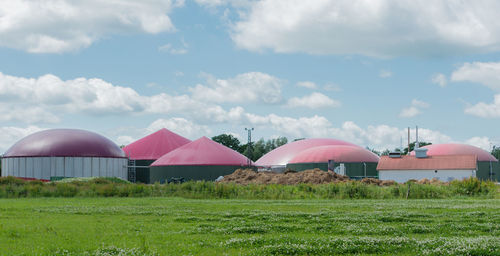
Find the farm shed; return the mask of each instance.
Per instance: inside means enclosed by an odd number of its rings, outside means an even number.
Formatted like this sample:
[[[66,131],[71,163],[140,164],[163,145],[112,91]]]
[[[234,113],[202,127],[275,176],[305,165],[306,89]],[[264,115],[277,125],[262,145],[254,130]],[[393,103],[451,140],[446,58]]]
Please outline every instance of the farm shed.
[[[476,175],[478,179],[489,180],[493,180],[500,181],[500,165],[497,159],[492,155],[488,152],[480,148],[474,146],[463,144],[450,143],[446,144],[435,144],[421,147],[427,149],[427,155],[430,156],[455,155],[468,155],[468,154],[477,156],[477,166],[478,166]],[[414,155],[414,151],[410,154]]]
[[[248,167],[248,159],[243,155],[206,137],[203,137],[199,139],[184,145],[164,155],[152,164],[150,170],[150,175],[149,179],[151,183],[157,182],[163,182],[172,178],[183,178],[186,180],[214,180],[221,176],[229,174],[242,167]]]
[[[477,169],[477,155],[447,155],[418,157],[410,155],[408,156],[393,157],[387,156],[382,156],[378,164],[377,169],[379,173],[379,179],[384,180],[393,180],[397,182],[405,182],[411,179],[419,180],[424,178],[429,179],[437,178],[439,180],[447,182],[456,179],[460,180],[464,178],[472,177],[476,177]]]
[[[150,183],[149,177],[150,167],[151,164],[162,156],[171,151],[192,141],[179,135],[165,128],[163,128],[124,147],[123,149],[129,159],[129,167],[133,173],[135,171],[135,180],[144,183]]]
[[[291,169],[296,171],[300,171],[317,168],[326,171],[330,168],[340,174],[348,176],[352,178],[375,177],[377,176],[376,166],[379,160],[379,157],[370,151],[360,147],[345,145],[332,145],[328,146],[321,146],[308,149],[301,152],[291,159],[286,166],[287,169]]]
[[[295,141],[284,145],[277,148],[269,152],[256,161],[255,165],[263,169],[270,169],[274,171],[280,172],[284,171],[286,166],[292,158],[301,152],[308,149],[320,146],[333,145],[344,145],[357,146],[357,145],[347,142],[341,140],[325,138],[313,138],[311,139],[307,139]]]
[[[20,140],[11,147],[7,151],[2,158],[2,176],[14,176],[24,178],[32,178],[48,180],[59,179],[65,177],[90,177],[94,176],[117,177],[127,180],[127,159],[124,152],[114,143],[108,139],[98,134],[89,131],[73,129],[52,129],[38,132],[30,135]]]

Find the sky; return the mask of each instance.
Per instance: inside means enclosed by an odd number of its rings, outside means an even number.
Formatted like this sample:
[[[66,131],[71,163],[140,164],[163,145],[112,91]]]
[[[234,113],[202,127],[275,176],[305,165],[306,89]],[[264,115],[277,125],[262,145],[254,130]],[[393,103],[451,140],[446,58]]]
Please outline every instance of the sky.
[[[0,152],[4,152],[16,141],[36,131],[54,128],[73,128],[90,130],[102,134],[120,145],[125,145],[164,127],[190,139],[227,133],[235,136],[243,142],[247,140],[246,128],[254,128],[253,139],[269,139],[283,136],[289,139],[320,137],[334,138],[380,150],[396,148],[407,142],[407,128],[411,127],[411,141],[415,140],[415,126],[419,126],[419,139],[435,143],[467,143],[488,150],[495,145],[500,146],[500,26],[498,19],[500,1],[416,0],[257,0],[149,0],[145,1],[125,0],[0,0]]]

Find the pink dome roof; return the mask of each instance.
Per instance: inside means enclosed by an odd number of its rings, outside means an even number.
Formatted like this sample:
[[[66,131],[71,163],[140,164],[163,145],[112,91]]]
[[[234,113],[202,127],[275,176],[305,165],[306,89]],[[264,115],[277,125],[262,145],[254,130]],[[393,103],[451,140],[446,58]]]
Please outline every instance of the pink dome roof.
[[[199,138],[201,139],[193,141],[178,148],[164,155],[150,165],[152,166],[183,165],[231,165],[243,166],[247,165],[247,157],[233,150],[206,137]]]
[[[139,160],[155,160],[159,158],[165,154],[177,148],[192,141],[183,137],[165,128],[163,128],[124,147],[123,149],[128,157],[132,159]]]
[[[20,140],[7,150],[3,157],[99,157],[124,158],[125,154],[114,142],[96,133],[88,131],[76,129],[52,129],[38,132],[31,134]]]
[[[314,138],[312,139],[306,139],[293,142],[286,144],[271,151],[266,154],[256,161],[256,166],[270,166],[285,165],[294,157],[299,153],[307,149],[320,146],[333,145],[346,145],[358,147],[357,145],[347,142],[341,140],[325,138]]]
[[[447,143],[449,144],[438,144],[428,145],[421,148],[428,148],[427,155],[431,156],[436,155],[434,156],[441,155],[476,155],[479,162],[480,161],[493,161],[497,162],[498,160],[488,152],[480,148],[474,146],[463,144]],[[412,150],[411,155],[414,155],[414,152]]]
[[[373,153],[363,148],[355,146],[339,145],[331,145],[327,146],[321,146],[308,149],[303,151],[299,153],[293,158],[288,163],[321,163],[328,162],[328,160],[333,160],[336,162],[343,162],[347,163],[352,162],[378,162],[379,157]]]

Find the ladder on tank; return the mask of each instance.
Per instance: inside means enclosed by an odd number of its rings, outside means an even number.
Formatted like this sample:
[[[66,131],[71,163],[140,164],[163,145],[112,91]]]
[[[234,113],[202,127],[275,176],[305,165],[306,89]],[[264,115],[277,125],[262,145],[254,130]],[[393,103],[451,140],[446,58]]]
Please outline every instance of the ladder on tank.
[[[132,159],[129,159],[128,162],[128,180],[131,182],[135,183],[136,181],[136,161]]]

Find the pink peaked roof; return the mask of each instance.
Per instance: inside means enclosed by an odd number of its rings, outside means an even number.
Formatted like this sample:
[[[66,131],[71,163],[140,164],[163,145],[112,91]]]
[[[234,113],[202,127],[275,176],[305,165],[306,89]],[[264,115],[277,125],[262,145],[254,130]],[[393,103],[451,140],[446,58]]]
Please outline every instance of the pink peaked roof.
[[[125,152],[131,159],[140,160],[155,160],[159,158],[165,154],[192,141],[183,137],[164,128],[157,131],[130,144],[123,148]]]
[[[313,139],[306,139],[293,142],[284,145],[273,150],[266,154],[256,161],[256,166],[272,166],[285,165],[294,157],[299,153],[307,149],[320,146],[333,145],[344,145],[357,146],[357,145],[347,142],[340,140],[324,138],[315,138]]]
[[[391,158],[388,156],[382,156],[377,166],[377,170],[448,170],[473,170],[477,169],[477,159],[476,155],[443,155],[441,156],[432,156],[425,158],[417,158],[413,156],[403,156],[400,158]]]
[[[373,153],[363,148],[359,147],[343,145],[333,145],[329,146],[321,146],[308,149],[303,151],[299,153],[293,158],[288,163],[318,163],[327,162],[330,160],[337,162],[373,162],[378,163],[379,157]]]
[[[488,152],[480,148],[474,146],[463,144],[449,143],[447,144],[438,144],[428,145],[421,148],[428,148],[427,155],[431,156],[446,155],[467,155],[469,154],[476,155],[478,161],[492,161],[497,162],[498,160]],[[411,152],[411,155],[414,155],[414,152]]]
[[[243,166],[247,165],[247,158],[241,154],[206,137],[201,138],[191,142],[180,147],[164,155],[152,164],[151,166],[182,165],[232,165]]]

